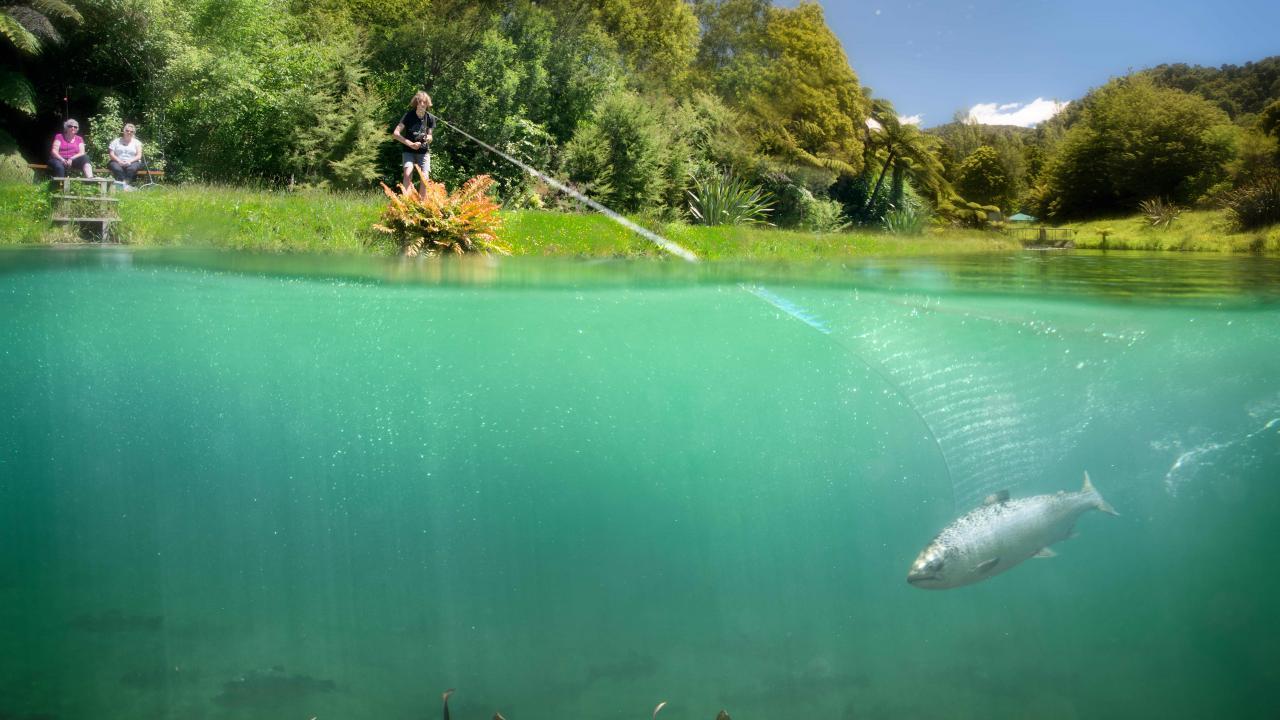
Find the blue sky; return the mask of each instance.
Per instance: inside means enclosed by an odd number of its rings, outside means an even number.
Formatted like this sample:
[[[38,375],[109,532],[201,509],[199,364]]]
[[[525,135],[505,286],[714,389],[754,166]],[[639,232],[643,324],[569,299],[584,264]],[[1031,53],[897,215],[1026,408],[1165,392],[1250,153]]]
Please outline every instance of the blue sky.
[[[1050,100],[1072,100],[1115,75],[1169,61],[1205,65],[1238,64],[1280,53],[1280,0],[1058,0],[979,0],[946,2],[942,0],[853,1],[821,0],[830,26],[839,37],[861,82],[872,87],[877,96],[889,98],[903,116],[920,115],[925,127],[950,121],[955,111],[978,107],[983,117],[1018,112],[1023,122],[1049,113]],[[1043,103],[1029,110],[1021,107],[1039,98]]]

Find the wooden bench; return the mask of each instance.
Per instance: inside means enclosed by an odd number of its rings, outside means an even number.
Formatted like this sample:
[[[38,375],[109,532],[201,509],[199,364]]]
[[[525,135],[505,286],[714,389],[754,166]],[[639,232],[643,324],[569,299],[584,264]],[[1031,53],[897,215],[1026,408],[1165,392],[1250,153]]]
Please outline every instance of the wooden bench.
[[[162,178],[166,173],[162,170],[139,170],[137,173],[138,176],[148,176],[156,178]],[[48,171],[48,164],[27,163],[30,170],[37,171]]]

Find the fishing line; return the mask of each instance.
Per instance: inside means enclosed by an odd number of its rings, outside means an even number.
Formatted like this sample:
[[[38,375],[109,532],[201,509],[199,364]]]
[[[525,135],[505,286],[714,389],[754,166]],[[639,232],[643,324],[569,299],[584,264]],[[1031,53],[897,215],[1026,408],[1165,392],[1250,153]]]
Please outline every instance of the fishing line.
[[[938,450],[952,493],[953,505],[958,505],[957,490],[949,461],[936,432],[912,399],[887,373],[852,347],[833,336],[830,329],[819,318],[793,302],[759,285],[739,284],[740,288],[831,339],[833,343],[845,349],[898,395],[928,433],[929,438]],[[503,151],[487,143],[437,115],[437,121],[447,126],[486,150],[506,160],[530,174],[645,238],[664,250],[690,263],[701,262],[696,254],[680,245],[644,228],[609,208]]]

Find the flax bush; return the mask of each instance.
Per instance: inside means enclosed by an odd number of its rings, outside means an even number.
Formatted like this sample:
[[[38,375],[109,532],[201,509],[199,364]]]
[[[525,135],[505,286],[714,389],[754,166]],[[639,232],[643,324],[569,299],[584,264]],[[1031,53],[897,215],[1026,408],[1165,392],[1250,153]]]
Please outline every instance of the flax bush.
[[[1252,184],[1228,194],[1226,198],[1227,215],[1233,226],[1240,230],[1253,230],[1280,222],[1280,175],[1265,175]]]
[[[688,191],[690,212],[697,224],[708,225],[768,224],[766,220],[772,210],[773,200],[764,190],[730,174],[726,173],[695,181],[695,190]]]

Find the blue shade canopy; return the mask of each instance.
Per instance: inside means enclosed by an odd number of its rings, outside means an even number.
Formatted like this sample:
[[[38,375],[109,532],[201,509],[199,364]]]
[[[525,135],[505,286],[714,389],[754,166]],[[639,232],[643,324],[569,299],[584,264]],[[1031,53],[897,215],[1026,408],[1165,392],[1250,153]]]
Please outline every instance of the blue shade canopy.
[[[1022,213],[1018,213],[1008,217],[1008,221],[1017,222],[1035,222],[1038,218]]]

